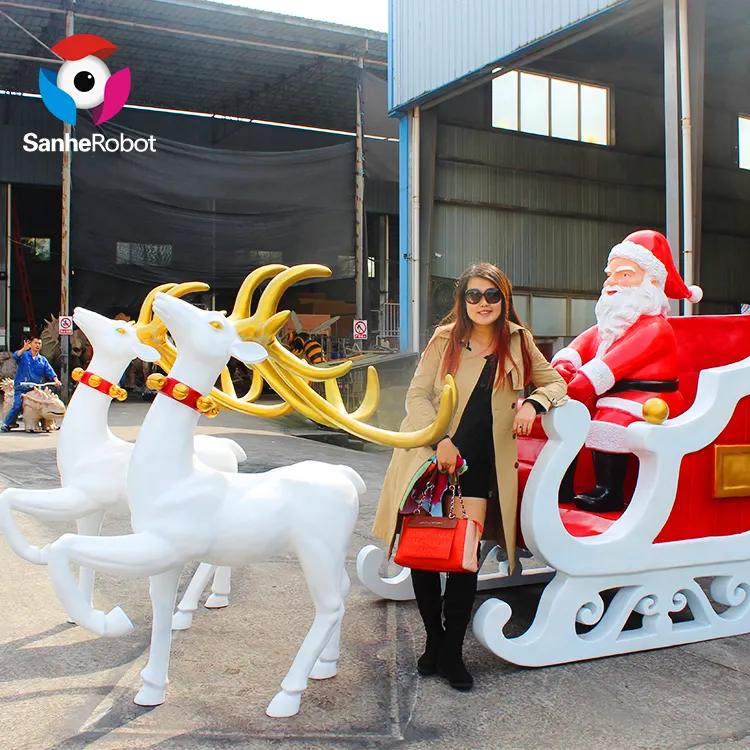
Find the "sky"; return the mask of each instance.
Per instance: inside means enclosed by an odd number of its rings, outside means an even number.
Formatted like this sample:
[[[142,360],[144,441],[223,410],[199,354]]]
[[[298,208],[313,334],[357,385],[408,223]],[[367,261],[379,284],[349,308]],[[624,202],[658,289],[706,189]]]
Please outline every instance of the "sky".
[[[227,4],[318,20],[386,32],[388,28],[388,0],[217,0]]]

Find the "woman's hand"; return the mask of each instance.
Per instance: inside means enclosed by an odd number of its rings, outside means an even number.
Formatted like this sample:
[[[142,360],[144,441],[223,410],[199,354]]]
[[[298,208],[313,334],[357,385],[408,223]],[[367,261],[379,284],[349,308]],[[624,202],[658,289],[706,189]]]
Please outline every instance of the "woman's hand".
[[[514,420],[512,431],[512,435],[518,435],[525,436],[530,434],[532,428],[537,415],[535,408],[530,402],[526,401],[518,411]]]
[[[438,444],[436,453],[438,468],[442,470],[446,470],[450,473],[455,473],[457,459],[460,455],[458,450],[449,438],[445,438]]]

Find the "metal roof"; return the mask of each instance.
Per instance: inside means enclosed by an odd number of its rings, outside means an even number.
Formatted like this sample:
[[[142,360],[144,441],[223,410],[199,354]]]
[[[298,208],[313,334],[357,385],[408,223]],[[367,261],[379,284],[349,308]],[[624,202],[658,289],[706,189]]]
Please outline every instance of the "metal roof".
[[[469,75],[478,73],[517,52],[629,1],[625,0],[470,0],[391,0],[390,24],[393,49],[391,64],[391,109],[400,109]]]
[[[387,63],[387,35],[383,33],[198,0],[75,0],[75,33],[99,34],[120,48],[107,62],[112,71],[130,66],[133,83],[129,104],[214,113],[349,131],[355,130],[355,89],[357,58],[363,58],[365,68],[385,78]],[[40,61],[13,57],[53,58],[41,45],[0,14],[0,89],[36,93]],[[65,14],[72,0],[0,0],[0,9],[50,47],[65,36]]]

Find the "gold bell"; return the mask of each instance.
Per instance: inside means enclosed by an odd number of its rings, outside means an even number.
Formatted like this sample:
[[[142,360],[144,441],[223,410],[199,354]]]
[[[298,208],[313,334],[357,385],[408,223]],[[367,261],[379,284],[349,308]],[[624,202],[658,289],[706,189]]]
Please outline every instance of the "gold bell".
[[[208,417],[212,417],[218,415],[218,409],[212,397],[203,395],[196,400],[196,409]]]
[[[163,374],[155,373],[148,376],[146,383],[147,387],[153,390],[160,391],[164,386],[166,378]]]
[[[183,383],[177,383],[174,387],[172,393],[173,397],[177,400],[182,401],[186,399],[189,394],[190,390],[188,386]]]
[[[77,382],[80,381],[85,372],[83,368],[77,367],[72,371],[71,376],[72,379]]]
[[[90,376],[88,383],[92,388],[98,388],[102,381],[101,377],[95,374]]]
[[[119,401],[124,401],[127,397],[127,392],[123,389],[116,385],[112,385],[109,390],[109,396]]]
[[[644,420],[652,424],[662,424],[669,416],[669,408],[667,404],[663,399],[657,398],[650,398],[643,404],[642,411]]]

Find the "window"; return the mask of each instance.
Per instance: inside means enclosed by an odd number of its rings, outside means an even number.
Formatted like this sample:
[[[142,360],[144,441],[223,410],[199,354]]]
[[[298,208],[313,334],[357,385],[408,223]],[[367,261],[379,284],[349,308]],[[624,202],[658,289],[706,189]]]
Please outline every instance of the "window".
[[[373,257],[367,257],[367,272],[368,278],[376,278],[376,259]]]
[[[347,256],[338,255],[338,265],[339,275],[344,278],[354,278],[356,273],[356,256],[345,255]]]
[[[172,245],[164,244],[152,244],[121,242],[117,242],[116,247],[116,264],[122,264],[144,266],[167,266],[171,263],[172,257]]]
[[[555,297],[529,294],[522,291],[513,295],[514,306],[522,323],[530,327],[537,338],[575,337],[591,326],[596,324],[595,308],[598,298]]]
[[[251,264],[259,266],[275,263],[283,263],[283,253],[280,251],[252,250],[248,252],[248,258]]]
[[[51,242],[50,238],[22,238],[21,242],[28,252],[33,260],[45,261],[49,261],[51,257]]]
[[[492,80],[492,127],[603,145],[609,144],[609,92],[607,88],[526,72],[510,71]],[[750,133],[747,151],[750,162]]]
[[[738,145],[739,157],[739,168],[750,170],[750,117],[739,117],[738,125],[739,131]]]

